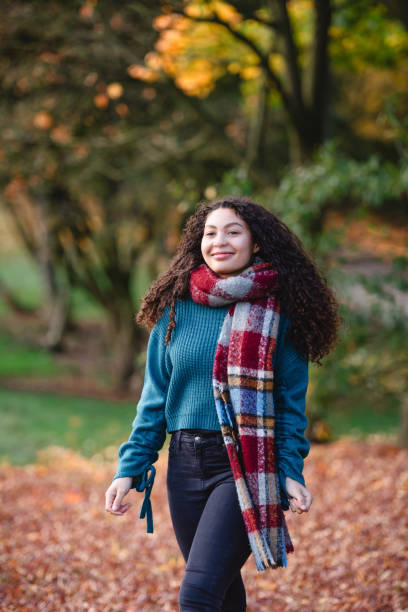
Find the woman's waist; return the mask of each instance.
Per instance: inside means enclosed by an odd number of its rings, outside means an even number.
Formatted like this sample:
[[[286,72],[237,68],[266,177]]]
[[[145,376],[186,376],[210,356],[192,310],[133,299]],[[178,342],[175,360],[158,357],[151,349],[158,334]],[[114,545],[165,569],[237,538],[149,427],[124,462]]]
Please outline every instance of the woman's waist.
[[[188,402],[177,402],[166,405],[166,420],[167,430],[170,434],[177,430],[188,430],[193,433],[197,429],[204,431],[210,431],[220,432],[220,427],[215,405],[214,398],[210,405],[200,405]]]
[[[220,430],[211,430],[199,428],[185,428],[171,432],[171,436],[177,440],[188,442],[213,441],[223,444],[223,438],[222,434]]]

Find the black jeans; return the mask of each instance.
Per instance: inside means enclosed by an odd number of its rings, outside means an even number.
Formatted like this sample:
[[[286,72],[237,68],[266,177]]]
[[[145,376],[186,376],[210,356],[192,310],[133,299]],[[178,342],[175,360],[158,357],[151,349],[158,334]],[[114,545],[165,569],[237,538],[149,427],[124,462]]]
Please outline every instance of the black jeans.
[[[220,432],[206,432],[202,430],[181,430],[173,433],[170,441],[167,477],[167,488],[170,512],[177,541],[186,563],[186,568],[179,594],[180,612],[201,611],[246,612],[246,594],[240,571],[251,552],[226,449]]]

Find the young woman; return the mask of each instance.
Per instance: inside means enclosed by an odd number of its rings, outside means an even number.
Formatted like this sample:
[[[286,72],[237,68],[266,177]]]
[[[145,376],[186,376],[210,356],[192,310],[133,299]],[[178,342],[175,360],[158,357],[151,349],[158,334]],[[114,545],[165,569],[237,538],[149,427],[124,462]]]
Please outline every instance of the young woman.
[[[246,610],[246,597],[240,570],[252,551],[258,570],[287,566],[286,554],[294,550],[285,521],[283,509],[301,514],[309,510],[313,498],[303,479],[303,462],[311,447],[304,434],[307,424],[305,409],[309,359],[317,363],[335,344],[340,320],[335,297],[294,234],[273,214],[247,198],[226,197],[211,203],[201,203],[187,222],[176,254],[168,270],[154,282],[142,302],[136,321],[150,328],[144,384],[130,438],[120,447],[117,473],[106,493],[106,510],[120,516],[131,506],[123,500],[131,488],[146,492],[140,517],[147,515],[148,531],[153,531],[150,497],[155,471],[153,465],[169,431],[171,435],[167,476],[167,490],[172,523],[186,566],[179,594],[180,610],[239,612]]]

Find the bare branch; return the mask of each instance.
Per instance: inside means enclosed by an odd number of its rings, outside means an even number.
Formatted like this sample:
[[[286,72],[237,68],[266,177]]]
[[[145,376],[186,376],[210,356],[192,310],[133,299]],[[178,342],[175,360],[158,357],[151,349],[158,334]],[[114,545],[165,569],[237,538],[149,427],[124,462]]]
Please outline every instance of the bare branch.
[[[252,14],[247,16],[247,18],[260,24],[268,27],[274,30],[279,33],[280,31],[281,33],[281,24],[279,21],[275,20],[269,20]]]

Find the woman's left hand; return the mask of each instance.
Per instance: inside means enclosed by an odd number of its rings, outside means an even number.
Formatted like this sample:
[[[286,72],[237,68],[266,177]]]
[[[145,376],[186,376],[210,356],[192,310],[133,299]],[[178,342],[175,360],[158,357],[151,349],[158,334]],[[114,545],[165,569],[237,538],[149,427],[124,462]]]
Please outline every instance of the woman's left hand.
[[[285,482],[287,492],[293,497],[289,498],[289,502],[292,512],[297,512],[300,514],[308,511],[310,507],[313,500],[313,497],[311,493],[307,488],[297,481],[287,476]]]

